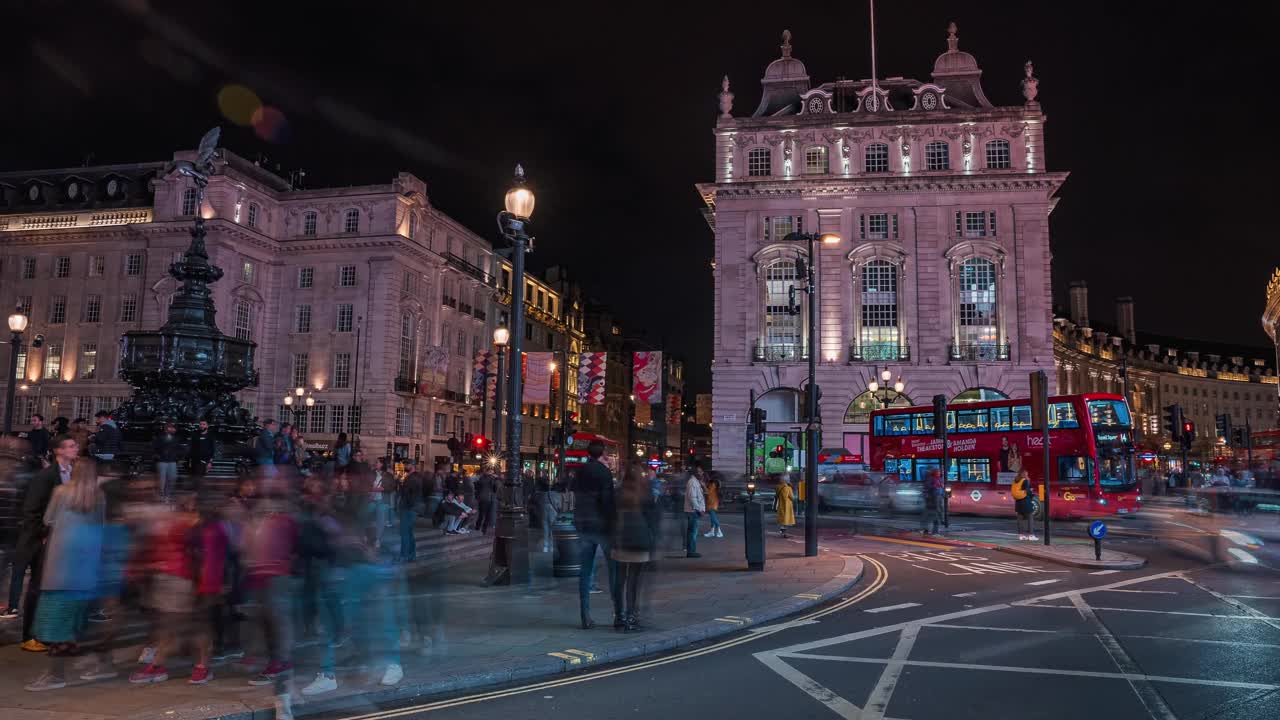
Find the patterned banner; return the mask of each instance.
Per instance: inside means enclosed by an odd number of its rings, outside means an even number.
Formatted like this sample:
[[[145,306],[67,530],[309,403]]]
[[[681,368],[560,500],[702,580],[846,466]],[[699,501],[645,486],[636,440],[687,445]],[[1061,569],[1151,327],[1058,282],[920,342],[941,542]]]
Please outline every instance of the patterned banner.
[[[649,351],[645,352],[634,352],[633,357],[633,392],[636,404],[653,404],[662,402],[662,371],[663,363],[661,351]]]
[[[678,393],[672,393],[668,398],[668,402],[667,417],[668,427],[674,426],[679,427],[682,420],[682,395]]]
[[[470,399],[472,403],[481,403],[484,398],[486,387],[486,382],[494,371],[495,360],[493,351],[487,350],[481,350],[476,353],[473,363],[473,371],[470,388]]]
[[[525,372],[523,390],[523,402],[527,404],[550,404],[551,365],[555,357],[555,353],[549,352],[532,352],[525,354]]]
[[[449,363],[449,355],[448,348],[444,346],[425,346],[422,351],[418,382],[420,394],[437,394],[446,389]]]
[[[606,374],[607,352],[590,352],[581,354],[578,382],[578,395],[579,403],[583,405],[600,405],[604,403],[606,391]]]

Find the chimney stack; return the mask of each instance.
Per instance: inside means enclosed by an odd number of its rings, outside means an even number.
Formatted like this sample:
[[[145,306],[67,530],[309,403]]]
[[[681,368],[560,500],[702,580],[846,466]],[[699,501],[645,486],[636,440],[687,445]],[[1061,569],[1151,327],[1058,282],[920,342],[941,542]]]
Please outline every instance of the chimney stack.
[[[1116,297],[1116,320],[1118,332],[1130,343],[1136,343],[1136,334],[1134,300],[1131,296]]]
[[[1080,327],[1089,327],[1088,301],[1087,284],[1084,280],[1070,282],[1069,286],[1070,316],[1073,323]]]

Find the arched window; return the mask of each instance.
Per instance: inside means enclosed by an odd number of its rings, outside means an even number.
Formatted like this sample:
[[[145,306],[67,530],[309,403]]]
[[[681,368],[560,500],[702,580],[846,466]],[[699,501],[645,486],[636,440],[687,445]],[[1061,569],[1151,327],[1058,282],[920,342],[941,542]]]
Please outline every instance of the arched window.
[[[306,211],[303,216],[303,234],[306,236],[315,236],[317,233],[317,213],[314,211]]]
[[[884,408],[888,402],[887,407],[910,407],[914,404],[911,399],[904,394],[895,392],[891,389],[881,390],[874,394],[868,391],[861,393],[847,407],[843,422],[847,424],[864,424],[869,423],[871,411]]]
[[[763,284],[764,305],[763,309],[761,338],[756,350],[755,359],[765,361],[797,360],[807,357],[805,351],[803,315],[791,311],[791,288],[798,286],[795,258],[782,256],[761,267],[760,274]]]
[[[986,258],[976,257],[962,261],[958,267],[957,288],[957,337],[952,352],[953,359],[981,360],[999,360],[1008,359],[1008,348],[1001,345],[997,313],[998,313],[997,269],[995,263]]]
[[[1008,399],[1008,395],[996,389],[988,387],[972,387],[964,390],[955,396],[952,401],[954,403],[977,402]]]
[[[183,216],[194,216],[198,209],[198,193],[196,189],[192,188],[183,190],[181,211]]]
[[[873,143],[866,146],[864,152],[864,171],[869,173],[884,172],[889,172],[889,148],[887,144],[883,143]]]
[[[884,260],[873,260],[864,264],[860,270],[858,300],[860,306],[858,344],[851,355],[853,359],[869,361],[905,359],[908,355],[900,333],[898,297],[898,267],[892,263]]]
[[[945,141],[936,141],[927,143],[925,150],[926,162],[926,169],[933,171],[950,169],[949,146]]]
[[[805,174],[824,174],[828,172],[828,149],[824,146],[810,146],[805,151]]]
[[[1009,141],[1004,139],[994,139],[985,144],[986,166],[989,169],[1007,169],[1011,167],[1011,157]]]
[[[344,221],[344,233],[356,233],[359,229],[359,211],[353,208],[346,211]]]
[[[767,177],[771,175],[771,154],[768,148],[757,147],[750,150],[748,154],[748,175],[754,177]]]

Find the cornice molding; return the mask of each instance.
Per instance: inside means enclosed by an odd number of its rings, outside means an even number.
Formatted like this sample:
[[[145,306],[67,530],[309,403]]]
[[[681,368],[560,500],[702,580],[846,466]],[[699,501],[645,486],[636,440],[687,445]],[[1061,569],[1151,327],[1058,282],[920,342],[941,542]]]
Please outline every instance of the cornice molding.
[[[801,181],[770,181],[717,183],[700,186],[709,189],[714,188],[715,197],[788,196],[868,194],[913,193],[936,193],[1010,191],[1042,190],[1052,196],[1068,177],[1066,172],[1030,173],[984,176],[940,177],[901,177],[806,179]]]

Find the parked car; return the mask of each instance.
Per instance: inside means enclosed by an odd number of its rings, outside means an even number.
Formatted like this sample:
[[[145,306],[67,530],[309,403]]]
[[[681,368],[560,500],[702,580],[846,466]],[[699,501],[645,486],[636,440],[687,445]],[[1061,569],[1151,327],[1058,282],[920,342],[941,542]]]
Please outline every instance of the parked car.
[[[818,486],[819,510],[824,511],[832,509],[855,510],[874,510],[887,513],[891,508],[890,485],[885,481],[890,477],[883,473],[861,471],[849,473],[836,473],[828,477],[820,478]]]

